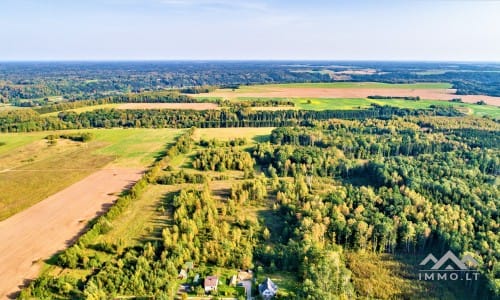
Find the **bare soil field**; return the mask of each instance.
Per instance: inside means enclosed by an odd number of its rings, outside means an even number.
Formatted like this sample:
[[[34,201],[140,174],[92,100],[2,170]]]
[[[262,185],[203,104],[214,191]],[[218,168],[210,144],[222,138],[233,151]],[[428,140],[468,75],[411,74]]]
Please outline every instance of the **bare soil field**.
[[[171,109],[192,110],[208,110],[219,109],[219,106],[215,103],[128,103],[124,104],[117,105],[117,109]]]
[[[14,295],[26,281],[35,278],[38,274],[43,260],[64,249],[73,242],[78,235],[84,230],[87,222],[103,212],[109,208],[123,189],[132,184],[140,178],[143,170],[133,169],[103,169],[95,173],[0,223],[0,279],[0,299],[16,297]]]
[[[450,100],[454,98],[461,98],[464,102],[473,103],[482,100],[491,105],[500,106],[500,97],[496,97],[479,95],[456,95],[454,89],[416,89],[394,88],[320,88],[274,87],[272,88],[263,88],[253,91],[241,91],[219,90],[209,94],[208,96],[232,99],[247,97],[292,98],[364,98],[376,95],[383,96],[402,97],[411,96],[415,97],[418,96],[422,99],[437,100]]]

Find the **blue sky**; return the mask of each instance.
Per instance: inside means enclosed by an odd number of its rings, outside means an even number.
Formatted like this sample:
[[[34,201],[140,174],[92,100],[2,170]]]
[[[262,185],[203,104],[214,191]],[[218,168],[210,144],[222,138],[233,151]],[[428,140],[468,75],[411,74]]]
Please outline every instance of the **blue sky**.
[[[340,1],[336,0],[282,1],[261,0],[253,1],[225,0],[0,0],[0,60],[116,60],[229,59],[392,60],[448,60],[471,61],[500,61],[500,1],[490,0],[398,0],[362,0]]]

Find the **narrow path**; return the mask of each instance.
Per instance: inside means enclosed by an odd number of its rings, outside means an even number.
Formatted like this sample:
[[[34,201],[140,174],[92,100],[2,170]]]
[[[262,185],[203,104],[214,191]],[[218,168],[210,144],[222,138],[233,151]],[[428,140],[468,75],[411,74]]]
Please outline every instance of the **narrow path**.
[[[40,270],[41,264],[40,260],[47,259],[57,252],[66,248],[84,229],[88,221],[107,210],[116,198],[117,194],[140,178],[143,170],[131,169],[104,169],[96,172],[82,180],[55,194],[27,209],[5,220],[0,222],[0,299],[15,298],[15,294],[26,281],[36,278]]]

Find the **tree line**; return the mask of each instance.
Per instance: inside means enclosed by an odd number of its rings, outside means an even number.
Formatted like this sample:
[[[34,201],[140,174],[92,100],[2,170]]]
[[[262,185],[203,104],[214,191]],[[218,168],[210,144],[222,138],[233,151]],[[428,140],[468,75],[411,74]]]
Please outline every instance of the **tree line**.
[[[91,128],[113,128],[118,127],[129,128],[133,127],[144,128],[188,128],[192,127],[205,128],[252,127],[271,127],[294,126],[298,125],[309,126],[318,120],[326,120],[335,118],[342,119],[368,119],[372,118],[389,119],[394,116],[420,116],[424,115],[453,116],[459,116],[463,114],[451,107],[437,107],[433,109],[406,109],[375,105],[368,109],[353,110],[298,111],[294,110],[276,111],[254,111],[246,109],[228,109],[201,111],[187,110],[164,110],[160,109],[138,110],[101,109],[79,113],[68,111],[60,112],[57,117],[40,115],[31,109],[21,110],[12,110],[0,112],[0,132],[26,132],[46,130],[78,129]]]

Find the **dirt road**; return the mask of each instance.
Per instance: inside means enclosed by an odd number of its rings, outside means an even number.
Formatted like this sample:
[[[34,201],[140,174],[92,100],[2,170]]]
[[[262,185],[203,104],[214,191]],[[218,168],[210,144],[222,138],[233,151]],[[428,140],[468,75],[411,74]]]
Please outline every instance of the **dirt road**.
[[[0,223],[0,299],[12,298],[26,280],[36,278],[40,270],[41,265],[40,261],[48,258],[57,252],[66,248],[85,227],[87,221],[104,212],[113,202],[118,194],[126,187],[132,184],[140,178],[142,171],[135,169],[103,169],[95,173],[23,211],[5,220]]]

